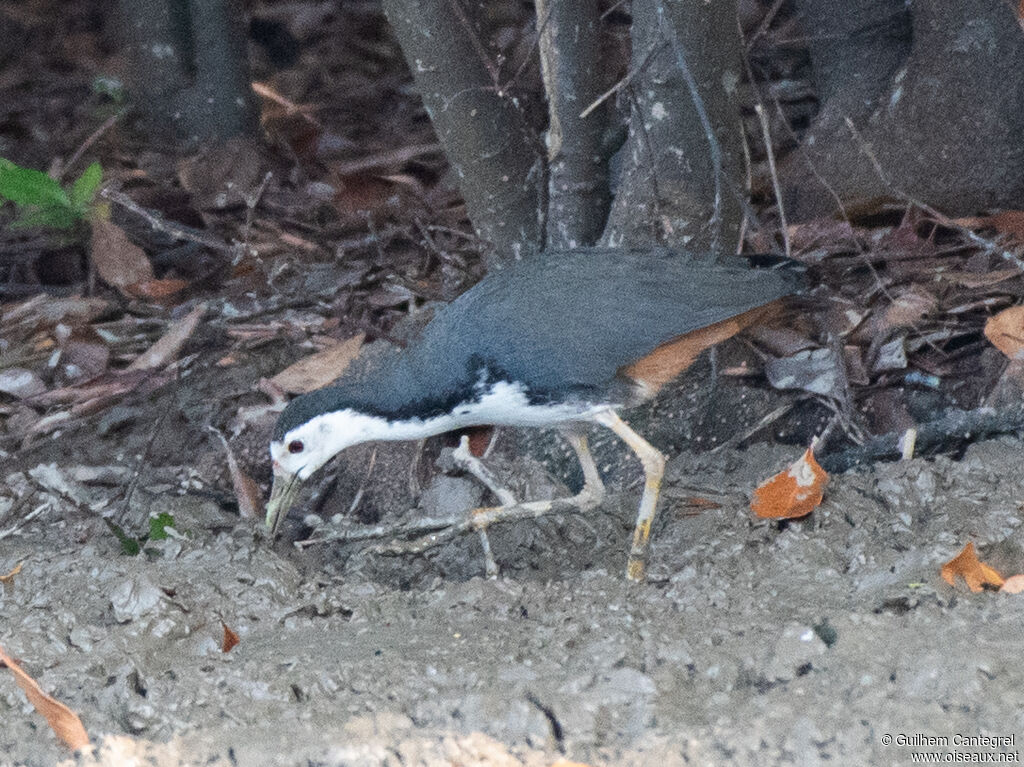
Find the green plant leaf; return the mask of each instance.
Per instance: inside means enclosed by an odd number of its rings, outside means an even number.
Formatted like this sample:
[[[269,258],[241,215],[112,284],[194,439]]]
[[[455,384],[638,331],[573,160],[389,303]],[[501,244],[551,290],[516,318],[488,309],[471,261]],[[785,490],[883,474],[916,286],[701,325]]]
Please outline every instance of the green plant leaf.
[[[33,169],[21,167],[7,160],[0,158],[0,199],[7,199],[19,205],[37,205],[43,207],[71,207],[70,199],[64,189],[53,179],[46,174]]]
[[[70,203],[78,210],[84,212],[93,200],[97,190],[102,180],[103,172],[101,166],[98,162],[94,162],[84,170],[82,174],[75,180],[70,193]]]
[[[105,517],[104,522],[119,541],[123,553],[130,556],[135,556],[139,554],[141,547],[140,542],[126,534],[120,526]]]
[[[77,223],[82,218],[74,209],[67,207],[50,206],[52,207],[35,208],[24,211],[16,220],[11,223],[11,228],[39,228],[68,229]]]
[[[171,528],[175,527],[175,522],[174,517],[170,514],[165,512],[149,519],[149,541],[164,540],[168,538],[167,528]]]

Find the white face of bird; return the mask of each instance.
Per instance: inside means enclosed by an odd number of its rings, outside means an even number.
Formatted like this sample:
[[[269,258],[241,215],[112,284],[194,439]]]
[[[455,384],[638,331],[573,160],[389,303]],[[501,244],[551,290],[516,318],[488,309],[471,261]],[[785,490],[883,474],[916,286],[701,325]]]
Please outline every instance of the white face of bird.
[[[293,475],[304,482],[332,458],[346,448],[362,442],[385,438],[389,427],[384,419],[347,409],[319,415],[287,432],[283,438],[271,443],[270,451],[275,471]]]
[[[358,443],[386,437],[389,427],[386,420],[346,409],[319,415],[289,430],[282,439],[273,441],[270,450],[273,466],[273,486],[267,506],[266,527],[273,538],[297,496],[302,483],[342,450]]]

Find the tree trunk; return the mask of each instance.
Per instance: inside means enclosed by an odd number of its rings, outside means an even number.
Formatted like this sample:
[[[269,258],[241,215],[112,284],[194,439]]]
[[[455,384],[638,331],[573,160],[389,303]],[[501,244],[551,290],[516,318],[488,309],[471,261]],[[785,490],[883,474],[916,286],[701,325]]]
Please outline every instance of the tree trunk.
[[[488,267],[543,247],[543,161],[520,109],[493,79],[480,55],[479,41],[454,9],[455,0],[384,0],[383,7],[398,39],[435,130],[456,175],[470,220],[480,236],[491,244],[486,255]]]
[[[632,95],[633,105],[629,138],[622,154],[622,175],[602,242],[609,245],[662,243],[718,253],[735,249],[741,217],[743,189],[740,180],[742,150],[737,91],[741,78],[741,50],[734,3],[691,0],[634,0],[633,13]]]
[[[828,0],[799,0],[799,7],[813,36],[830,28],[840,33],[840,45],[813,45],[811,51],[824,101],[818,118],[799,149],[780,166],[786,209],[791,221],[834,213],[841,206],[849,213],[873,208],[879,199],[911,196],[955,216],[993,207],[1019,206],[1024,192],[1024,38],[1013,9],[1001,0],[919,0],[909,5],[912,30],[907,58],[906,19],[900,15],[902,0],[837,4]],[[852,32],[864,28],[864,11],[871,21],[864,34]],[[860,78],[853,76],[860,63],[867,65]],[[855,125],[857,135],[848,127],[847,118]]]

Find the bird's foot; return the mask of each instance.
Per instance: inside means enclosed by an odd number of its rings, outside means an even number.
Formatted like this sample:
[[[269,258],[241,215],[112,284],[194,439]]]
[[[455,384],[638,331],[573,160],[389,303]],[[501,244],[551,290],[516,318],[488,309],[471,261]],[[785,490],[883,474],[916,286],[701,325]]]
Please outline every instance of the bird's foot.
[[[497,497],[503,506],[512,506],[518,502],[514,494],[500,483],[497,478],[483,462],[472,453],[468,435],[462,435],[459,445],[453,452],[453,457],[456,463],[479,480],[483,484]],[[499,569],[492,552],[486,526],[482,526],[477,529],[485,561],[485,571],[488,578],[493,579],[497,578]]]
[[[375,547],[375,551],[384,555],[402,555],[422,553],[468,532],[482,533],[481,542],[488,541],[484,547],[486,571],[489,577],[497,577],[498,569],[491,553],[486,532],[491,525],[529,519],[535,519],[552,514],[567,513],[585,513],[597,507],[603,498],[603,493],[586,487],[583,491],[572,497],[560,499],[525,502],[494,507],[483,507],[472,510],[466,518],[443,529],[437,530],[408,541],[393,540],[388,543]]]

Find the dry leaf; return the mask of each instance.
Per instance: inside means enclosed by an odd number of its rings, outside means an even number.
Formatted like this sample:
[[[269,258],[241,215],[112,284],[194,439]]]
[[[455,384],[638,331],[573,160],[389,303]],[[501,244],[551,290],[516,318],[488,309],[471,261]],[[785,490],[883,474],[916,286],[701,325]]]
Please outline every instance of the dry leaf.
[[[79,717],[69,708],[42,691],[37,682],[32,678],[0,648],[0,664],[5,664],[15,677],[15,681],[35,708],[47,721],[54,733],[69,747],[76,750],[90,745],[89,738]]]
[[[168,278],[166,279],[154,279],[130,285],[128,291],[134,296],[154,301],[160,303],[169,303],[172,298],[189,286],[185,280]]]
[[[144,251],[132,242],[121,228],[112,222],[100,216],[95,216],[92,222],[92,232],[90,253],[93,266],[102,280],[126,295],[132,295],[128,289],[132,285],[153,280],[154,276],[151,264]]]
[[[80,324],[91,322],[110,311],[111,305],[107,300],[95,297],[85,298],[76,296],[60,297],[41,295],[36,299],[32,299],[13,306],[3,313],[3,324],[8,327],[16,323],[22,323],[38,328],[51,326],[61,322],[74,326]]]
[[[215,434],[220,439],[225,451],[234,491],[238,505],[240,517],[247,519],[262,519],[265,514],[261,491],[256,483],[241,469],[231,448],[223,434],[210,426],[209,430]]]
[[[943,278],[967,288],[979,288],[992,286],[1001,282],[1021,276],[1021,271],[1014,267],[1005,268],[980,273],[968,272],[952,272],[942,275]]]
[[[201,148],[197,154],[178,163],[178,177],[182,187],[189,192],[195,205],[201,209],[222,210],[246,205],[250,194],[258,187],[263,176],[263,156],[258,142],[249,137],[237,136],[215,144]]]
[[[14,568],[4,575],[0,575],[0,583],[6,583],[12,581],[14,577],[22,571],[23,563],[19,562]]]
[[[358,354],[364,341],[365,335],[361,333],[353,337],[298,361],[270,379],[270,383],[290,394],[301,394],[310,392],[332,383],[346,370]]]
[[[154,370],[164,366],[174,359],[184,344],[195,330],[206,309],[205,305],[199,305],[186,316],[172,323],[162,337],[128,366],[128,371]]]
[[[1016,242],[1024,241],[1024,211],[1012,210],[1004,210],[988,216],[959,218],[954,221],[959,225],[972,229],[980,229],[991,228],[1003,234],[1010,235],[1011,239]],[[1024,9],[1023,1],[1020,9]]]
[[[884,335],[896,328],[912,327],[928,314],[935,311],[938,302],[935,296],[921,288],[914,286],[896,296],[893,301],[880,316],[876,332]]]
[[[751,506],[756,515],[763,518],[784,519],[804,517],[812,511],[821,503],[824,489],[828,481],[828,475],[816,462],[812,451],[809,447],[803,455],[786,470],[768,479],[756,488]]]
[[[1017,574],[1006,579],[1000,589],[1001,592],[1012,594],[1018,594],[1024,592],[1024,574]]]
[[[955,583],[956,576],[959,575],[963,577],[969,589],[973,592],[982,591],[986,585],[997,587],[1004,585],[1004,580],[996,570],[978,560],[973,542],[968,542],[960,553],[954,558],[942,566],[941,575],[952,587]]]
[[[227,653],[240,643],[240,639],[237,633],[232,630],[224,621],[221,621],[223,629],[222,650],[223,653]]]
[[[4,594],[10,596],[14,590],[14,582],[15,576],[21,572],[23,563],[19,562],[12,570],[5,574],[0,576],[0,585],[2,585]]]
[[[722,504],[716,501],[700,496],[688,496],[682,499],[682,503],[693,508],[713,510],[722,508]]]
[[[1024,349],[1024,306],[1011,307],[988,319],[985,325],[984,332],[987,339],[1008,358],[1012,360],[1020,358],[1022,349]]]

